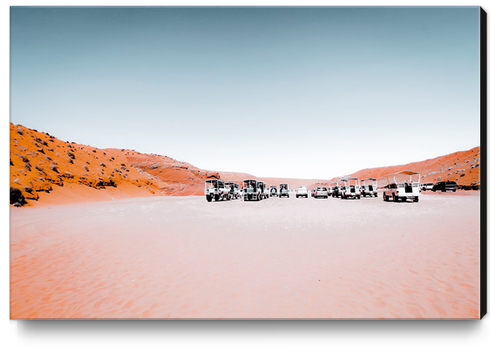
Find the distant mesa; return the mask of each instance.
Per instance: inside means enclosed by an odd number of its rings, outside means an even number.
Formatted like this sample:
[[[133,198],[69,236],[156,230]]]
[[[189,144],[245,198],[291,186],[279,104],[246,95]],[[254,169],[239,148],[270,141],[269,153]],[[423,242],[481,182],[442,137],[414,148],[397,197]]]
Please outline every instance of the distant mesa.
[[[100,149],[91,146],[62,141],[51,135],[10,123],[10,204],[17,206],[28,206],[30,201],[38,201],[55,187],[74,186],[85,186],[97,191],[116,188],[125,192],[128,197],[141,192],[152,195],[175,196],[204,195],[204,180],[212,177],[229,182],[241,182],[246,179],[256,179],[264,181],[269,185],[277,185],[288,182],[293,190],[295,186],[304,185],[310,187],[327,184],[330,179],[320,180],[273,178],[257,177],[247,173],[225,172],[200,169],[188,163],[179,161],[164,155],[139,153],[133,150],[121,149]],[[350,175],[361,179],[371,177],[379,178],[392,173],[410,169],[421,173],[423,182],[434,182],[446,180],[455,180],[460,186],[479,189],[480,181],[480,146],[467,151],[457,152],[444,156],[410,164],[361,170]]]

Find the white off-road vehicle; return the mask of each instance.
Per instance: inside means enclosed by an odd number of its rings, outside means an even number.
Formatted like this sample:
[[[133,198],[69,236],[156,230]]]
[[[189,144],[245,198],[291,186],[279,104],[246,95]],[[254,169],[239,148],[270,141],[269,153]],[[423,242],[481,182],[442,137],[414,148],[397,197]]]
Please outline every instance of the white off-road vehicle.
[[[308,191],[307,187],[303,186],[301,186],[297,188],[296,193],[296,198],[299,198],[301,196],[307,198],[308,198]]]
[[[341,180],[342,186],[340,192],[342,200],[343,199],[351,198],[355,198],[360,199],[361,194],[360,190],[360,186],[359,179],[357,178],[346,178]]]
[[[209,179],[205,181],[205,191],[204,191],[207,201],[210,202],[214,199],[215,201],[224,200],[230,200],[231,196],[229,193],[230,189],[226,186],[224,181],[216,179]]]
[[[260,190],[261,188],[262,194],[262,198],[265,199],[269,198],[270,196],[269,190],[266,183],[262,181],[258,181]]]
[[[225,185],[229,190],[229,194],[231,197],[231,199],[239,199],[241,196],[239,185],[238,183],[234,182],[226,182]]]
[[[289,188],[288,184],[280,184],[279,191],[279,198],[283,197],[284,196],[289,198]]]
[[[279,193],[278,187],[274,185],[270,186],[270,196],[273,197],[278,197]]]
[[[391,197],[394,202],[412,200],[415,202],[419,202],[420,190],[420,174],[416,172],[410,171],[405,171],[394,174],[392,178],[387,177],[390,183],[386,186],[383,195],[383,200],[388,202]]]
[[[361,195],[364,197],[368,196],[373,197],[377,197],[378,193],[378,186],[377,179],[373,178],[369,178],[361,180]]]
[[[259,181],[253,179],[243,180],[243,197],[244,201],[258,201],[262,200],[262,191],[259,184]]]
[[[324,198],[322,199],[328,198],[329,192],[327,187],[325,186],[316,186],[311,192],[311,196],[315,198]]]

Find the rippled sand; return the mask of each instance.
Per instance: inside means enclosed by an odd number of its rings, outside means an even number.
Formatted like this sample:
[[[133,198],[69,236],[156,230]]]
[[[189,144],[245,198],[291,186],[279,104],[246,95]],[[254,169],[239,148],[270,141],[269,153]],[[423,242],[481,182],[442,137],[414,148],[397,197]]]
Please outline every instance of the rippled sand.
[[[206,202],[204,197],[151,197],[67,205],[11,209],[11,319],[102,318],[278,318],[375,319],[379,318],[474,319],[479,317],[480,256],[479,239],[480,218],[478,193],[455,195],[447,194],[425,194],[419,203],[403,203],[383,202],[381,198],[356,200],[270,199],[260,202]]]

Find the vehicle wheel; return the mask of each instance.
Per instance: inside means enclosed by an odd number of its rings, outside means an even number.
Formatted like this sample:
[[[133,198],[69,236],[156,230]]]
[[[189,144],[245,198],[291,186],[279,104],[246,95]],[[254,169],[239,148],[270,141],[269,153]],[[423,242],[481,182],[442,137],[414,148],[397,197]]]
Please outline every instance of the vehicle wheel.
[[[357,199],[360,199],[360,195],[359,196],[358,194]]]
[[[388,199],[385,193],[383,193],[383,201],[388,201]]]
[[[216,195],[215,197],[215,201],[219,201],[220,198],[219,195]]]
[[[209,202],[211,202],[213,198],[211,197],[213,196],[206,196],[206,200]]]
[[[377,197],[377,193],[376,194],[375,192],[374,197]]]
[[[398,202],[398,198],[394,195],[396,194],[393,194],[393,200],[394,202]]]
[[[442,189],[442,192],[446,192],[446,189]]]
[[[418,202],[419,200],[418,196],[417,198],[416,196],[414,199],[414,202]]]
[[[404,196],[402,199],[402,202],[406,202],[407,200],[406,196],[405,198]]]

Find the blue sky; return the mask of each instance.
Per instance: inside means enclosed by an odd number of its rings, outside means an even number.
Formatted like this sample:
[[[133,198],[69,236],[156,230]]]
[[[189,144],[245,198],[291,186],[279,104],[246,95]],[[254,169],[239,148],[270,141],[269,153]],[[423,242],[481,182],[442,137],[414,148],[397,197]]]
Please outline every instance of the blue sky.
[[[479,7],[413,8],[69,8],[12,7],[11,12],[11,122],[49,133],[61,139],[103,148],[114,147],[167,155],[205,169],[244,172],[267,177],[330,178],[366,168],[408,163],[475,147],[480,144],[479,77]]]

